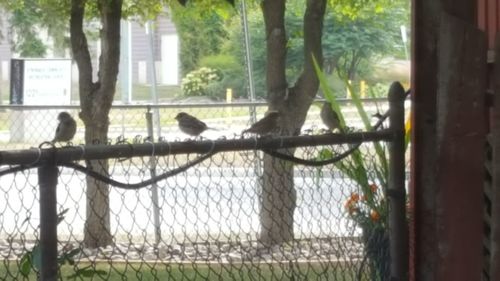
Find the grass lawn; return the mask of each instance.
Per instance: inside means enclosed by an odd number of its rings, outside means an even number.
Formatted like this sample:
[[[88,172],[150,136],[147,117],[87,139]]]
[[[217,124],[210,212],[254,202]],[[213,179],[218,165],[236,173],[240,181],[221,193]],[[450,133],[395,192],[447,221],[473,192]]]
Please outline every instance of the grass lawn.
[[[81,277],[74,279],[67,277],[75,273],[76,269],[68,265],[62,267],[61,280],[107,280],[111,281],[118,280],[237,280],[332,280],[352,281],[356,280],[357,271],[355,266],[337,263],[322,262],[293,264],[290,270],[290,264],[271,263],[267,264],[251,263],[216,264],[197,264],[193,263],[185,264],[171,263],[131,263],[115,262],[111,264],[104,263],[97,263],[96,269],[102,271],[102,275],[92,277]],[[36,275],[33,271],[28,277],[24,277],[18,272],[18,267],[15,261],[11,261],[7,265],[5,260],[0,266],[0,280],[36,280]],[[81,269],[90,264],[81,263],[76,266]],[[365,277],[361,280],[368,280]]]

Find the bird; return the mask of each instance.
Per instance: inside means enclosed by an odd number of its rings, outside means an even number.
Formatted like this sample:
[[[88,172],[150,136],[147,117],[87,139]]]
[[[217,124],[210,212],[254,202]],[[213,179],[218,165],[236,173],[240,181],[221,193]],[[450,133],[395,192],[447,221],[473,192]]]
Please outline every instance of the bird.
[[[263,118],[258,121],[251,126],[251,127],[243,131],[242,134],[247,133],[253,133],[259,135],[265,135],[270,133],[275,130],[278,126],[278,119],[280,115],[281,114],[277,111],[268,111]]]
[[[177,114],[175,118],[178,122],[179,129],[186,134],[197,137],[198,136],[206,130],[209,129],[216,129],[208,127],[204,122],[189,114],[184,112],[181,112]]]
[[[340,120],[338,115],[336,111],[332,109],[332,106],[330,102],[324,102],[322,107],[321,109],[320,116],[323,122],[327,127],[329,131],[333,131],[337,129],[341,132],[343,132],[343,129],[340,124]]]
[[[68,142],[73,139],[74,136],[76,132],[76,128],[77,128],[76,122],[71,115],[67,112],[64,111],[59,113],[57,118],[59,122],[58,126],[57,126],[54,138],[51,143],[60,142]]]

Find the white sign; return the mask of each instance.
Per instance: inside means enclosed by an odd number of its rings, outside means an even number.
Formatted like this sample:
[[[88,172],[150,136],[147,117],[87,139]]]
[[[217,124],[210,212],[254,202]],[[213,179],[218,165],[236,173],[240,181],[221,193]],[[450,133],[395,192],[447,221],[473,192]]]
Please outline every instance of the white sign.
[[[71,102],[71,73],[72,67],[71,60],[63,59],[25,59],[24,64],[24,70],[23,105],[69,105]]]

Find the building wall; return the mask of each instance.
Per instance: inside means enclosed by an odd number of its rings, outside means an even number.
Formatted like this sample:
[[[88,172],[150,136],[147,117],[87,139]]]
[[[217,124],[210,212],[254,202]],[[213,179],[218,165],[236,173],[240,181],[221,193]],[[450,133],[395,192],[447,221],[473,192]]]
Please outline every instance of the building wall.
[[[149,52],[149,38],[145,31],[145,26],[142,24],[134,21],[131,25],[132,71],[132,79],[133,83],[151,83],[151,78],[147,68],[147,64]],[[162,62],[161,45],[161,40],[162,36],[176,34],[176,29],[174,23],[164,16],[160,16],[154,24],[155,33],[153,39],[154,57],[156,70],[157,82],[161,84],[161,64],[166,62]]]
[[[10,35],[8,29],[8,24],[7,19],[4,12],[0,10],[0,14],[3,16],[0,16],[0,35],[1,33],[0,40],[0,83],[6,83],[8,79],[9,62],[12,54],[11,52]]]
[[[149,51],[149,39],[145,31],[144,25],[138,22],[131,22],[131,28],[132,76],[132,83],[151,83],[151,78],[146,67]],[[162,63],[161,40],[162,36],[176,34],[176,29],[174,23],[165,16],[160,16],[155,23],[154,44],[154,59],[156,62],[156,71],[158,84],[162,82],[160,78],[161,76]],[[2,16],[0,19],[0,31],[2,35],[0,39],[0,82],[4,83],[8,83],[9,75],[9,62],[12,56],[10,40],[10,36],[8,32],[8,23],[6,17]],[[99,52],[99,42],[89,42],[89,46],[92,59],[94,74],[94,78],[96,78]],[[77,71],[75,66],[74,73],[74,78],[77,79]],[[5,15],[5,13],[0,12],[0,14]]]

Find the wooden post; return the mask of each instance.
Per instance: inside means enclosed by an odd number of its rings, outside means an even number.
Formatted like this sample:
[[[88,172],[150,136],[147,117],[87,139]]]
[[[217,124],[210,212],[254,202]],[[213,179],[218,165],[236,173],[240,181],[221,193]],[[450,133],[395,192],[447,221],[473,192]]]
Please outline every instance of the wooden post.
[[[439,85],[443,82],[441,75],[459,75],[459,65],[445,66],[440,61],[440,56],[445,55],[450,47],[441,45],[445,40],[441,36],[440,25],[447,20],[442,18],[445,12],[460,18],[472,26],[476,24],[477,1],[459,0],[412,0],[412,115],[412,144],[410,196],[410,216],[411,220],[410,235],[410,269],[411,280],[466,280],[466,274],[457,279],[449,276],[443,279],[438,275],[438,271],[445,268],[450,271],[456,270],[457,275],[472,268],[468,266],[454,265],[443,266],[439,251],[444,251],[442,240],[436,233],[444,228],[438,218],[444,208],[441,200],[454,200],[454,198],[437,198],[437,193],[443,186],[444,182],[438,183],[438,167],[444,168],[444,163],[438,163],[436,156],[440,155],[442,160],[453,155],[448,154],[445,158],[441,150],[452,152],[442,143],[438,144],[437,135],[443,129],[438,127],[438,117],[448,116],[449,112],[443,112],[437,109],[437,98]],[[480,124],[481,120],[475,120],[469,115],[470,111],[477,113],[475,105],[471,104],[466,108],[464,101],[463,116],[468,116],[475,125]],[[450,261],[456,261],[455,258],[462,259],[467,253],[449,256]],[[457,99],[458,93],[448,93],[445,97],[450,100]],[[460,147],[462,154],[475,156],[476,151],[465,151]],[[471,54],[464,52],[459,59],[471,58]],[[470,230],[470,226],[462,225],[458,231],[465,229]],[[474,35],[474,39],[466,37],[471,43],[478,39]],[[454,165],[445,168],[452,173]],[[466,35],[458,33],[453,35],[458,38]],[[469,77],[462,77],[463,81],[467,84]],[[466,89],[459,89],[461,93],[465,93]],[[462,177],[470,172],[462,173]],[[462,72],[467,69],[462,66]],[[452,136],[445,134],[451,140]],[[448,119],[450,128],[452,123]],[[461,246],[455,245],[459,250]],[[482,168],[482,163],[477,165]],[[475,267],[478,261],[474,261]],[[452,162],[448,164],[458,164]]]
[[[436,215],[438,246],[436,280],[450,280],[459,281],[480,280],[482,268],[483,206],[485,123],[486,61],[487,47],[485,34],[477,29],[475,25],[446,13],[442,13],[439,33],[438,80],[437,109],[437,139],[436,180]]]
[[[495,50],[495,60],[492,85],[494,92],[493,115],[491,127],[493,156],[492,165],[492,175],[491,212],[491,232],[490,237],[491,241],[490,246],[491,255],[489,272],[490,276],[490,280],[499,280],[500,276],[500,96],[500,55],[500,34],[497,34]]]
[[[436,114],[437,70],[437,30],[439,23],[438,18],[440,3],[435,0],[412,0],[412,61],[411,65],[412,105],[411,157],[410,208],[410,280],[428,280],[432,281],[436,266],[437,245],[435,215],[435,193],[436,185],[435,181],[436,151]]]

